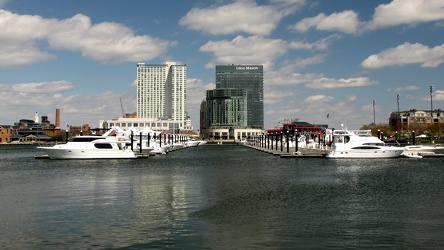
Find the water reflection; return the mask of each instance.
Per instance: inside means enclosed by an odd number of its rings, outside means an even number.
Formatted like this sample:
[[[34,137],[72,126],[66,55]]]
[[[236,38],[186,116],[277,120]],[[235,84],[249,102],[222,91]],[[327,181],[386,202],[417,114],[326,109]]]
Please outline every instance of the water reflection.
[[[139,249],[154,248],[172,248],[183,249],[216,248],[258,249],[265,248],[358,248],[379,247],[402,248],[428,248],[443,245],[444,218],[443,175],[439,159],[426,159],[414,162],[408,159],[384,160],[343,160],[280,158],[238,146],[215,146],[209,145],[145,159],[102,161],[58,161],[33,159],[34,151],[9,150],[9,154],[0,154],[0,247],[17,249],[42,248],[96,248],[100,249],[129,248]]]

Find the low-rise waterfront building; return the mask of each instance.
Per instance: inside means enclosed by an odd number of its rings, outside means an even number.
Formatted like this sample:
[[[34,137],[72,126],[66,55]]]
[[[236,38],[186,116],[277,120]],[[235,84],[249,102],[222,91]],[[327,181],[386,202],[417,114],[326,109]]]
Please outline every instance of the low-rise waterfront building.
[[[16,133],[16,129],[11,125],[0,125],[0,143],[7,143],[11,141],[11,136]]]
[[[392,112],[390,116],[389,121],[390,126],[396,130],[410,130],[413,125],[427,125],[431,124],[444,123],[444,111],[440,109],[436,109],[432,111],[430,110],[425,110],[409,109],[411,110],[396,112]]]
[[[152,129],[152,130],[161,131],[165,133],[176,134],[195,134],[189,118],[185,121],[181,121],[168,119],[160,119],[138,118],[115,118],[117,119],[103,120],[99,120],[99,126],[105,130],[111,129],[113,127],[119,127],[125,130],[132,128],[139,130],[143,130],[146,126]]]
[[[22,119],[12,125],[0,125],[0,143],[19,142],[25,142],[27,143],[40,141],[47,141],[51,139],[51,136],[57,135],[60,131],[60,110],[56,108],[56,123],[55,125],[50,122],[47,115],[43,115],[39,117],[36,111],[34,119]]]
[[[250,138],[253,136],[257,136],[262,135],[264,131],[262,129],[248,128],[215,128],[211,129],[208,129],[203,131],[201,135],[204,139],[209,140],[233,140],[237,142],[243,140]]]

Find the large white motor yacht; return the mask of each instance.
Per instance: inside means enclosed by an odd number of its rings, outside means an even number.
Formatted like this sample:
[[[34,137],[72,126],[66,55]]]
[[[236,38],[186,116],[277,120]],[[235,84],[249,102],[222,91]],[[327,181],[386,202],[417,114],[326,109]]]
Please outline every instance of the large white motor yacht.
[[[73,138],[65,144],[59,144],[49,147],[37,147],[43,150],[51,159],[116,159],[135,158],[137,157],[130,147],[130,142],[123,138],[100,136],[78,136]]]
[[[328,158],[390,158],[399,157],[402,153],[404,151],[404,147],[390,146],[385,145],[383,141],[382,141],[376,137],[371,135],[370,130],[348,130],[335,130],[333,134],[333,140],[331,146],[331,152],[325,156]]]

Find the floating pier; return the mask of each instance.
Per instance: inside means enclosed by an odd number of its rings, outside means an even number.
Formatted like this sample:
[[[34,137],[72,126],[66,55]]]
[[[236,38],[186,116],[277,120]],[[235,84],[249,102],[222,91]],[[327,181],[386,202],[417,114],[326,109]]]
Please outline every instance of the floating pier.
[[[329,150],[325,149],[311,148],[298,148],[298,150],[296,153],[294,147],[288,149],[288,153],[286,147],[280,148],[280,147],[272,149],[249,145],[244,145],[247,147],[261,151],[270,154],[277,156],[288,158],[296,157],[294,158],[303,157],[324,157],[326,153],[327,155],[329,151]]]

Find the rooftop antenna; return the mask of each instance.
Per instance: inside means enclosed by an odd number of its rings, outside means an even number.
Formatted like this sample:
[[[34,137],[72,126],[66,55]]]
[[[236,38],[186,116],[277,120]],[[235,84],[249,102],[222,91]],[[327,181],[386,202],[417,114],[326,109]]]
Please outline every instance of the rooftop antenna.
[[[122,114],[122,118],[126,118],[125,117],[123,106],[121,97],[119,97],[120,101],[121,108]]]

